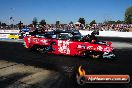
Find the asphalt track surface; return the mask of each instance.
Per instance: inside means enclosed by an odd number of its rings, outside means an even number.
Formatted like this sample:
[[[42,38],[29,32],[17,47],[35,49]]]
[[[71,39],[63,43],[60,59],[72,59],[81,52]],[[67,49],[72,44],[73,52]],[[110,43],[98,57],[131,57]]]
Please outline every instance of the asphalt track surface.
[[[47,84],[45,85],[52,85],[47,87],[46,86],[40,87],[43,88],[132,88],[132,82],[128,83],[120,84],[88,84],[81,86],[77,84],[75,79],[74,78],[74,74],[76,73],[77,69],[78,66],[82,65],[85,69],[87,74],[129,74],[132,80],[132,38],[121,38],[101,37],[100,40],[105,40],[109,41],[116,42],[114,45],[115,49],[115,54],[117,55],[116,60],[96,59],[87,58],[75,57],[70,56],[56,55],[44,54],[35,52],[31,52],[28,50],[24,48],[22,43],[11,42],[7,42],[1,41],[0,44],[0,60],[5,60],[9,62],[14,62],[19,64],[23,64],[27,66],[34,66],[34,67],[46,69],[50,71],[59,72],[57,73],[60,73],[55,76],[59,76],[55,81],[51,83],[51,82],[47,80]],[[37,84],[34,84],[37,86],[31,87],[32,88],[39,88]],[[15,88],[26,88],[24,87],[19,87],[19,85]],[[1,79],[0,82],[1,85],[3,83]],[[5,88],[1,86],[0,86],[0,88]],[[7,84],[5,83],[7,86],[8,84],[7,82]],[[16,79],[18,78],[13,78]],[[10,84],[12,83],[11,81]]]

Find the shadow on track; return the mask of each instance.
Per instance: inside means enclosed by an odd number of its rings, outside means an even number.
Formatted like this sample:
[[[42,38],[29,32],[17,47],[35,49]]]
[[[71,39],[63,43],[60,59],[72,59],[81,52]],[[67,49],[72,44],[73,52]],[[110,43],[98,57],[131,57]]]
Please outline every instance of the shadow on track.
[[[0,87],[3,88],[17,88],[18,85],[15,84],[17,83],[15,82],[19,82],[18,84],[21,85],[19,84],[24,84],[18,81],[20,80],[18,79],[20,79],[25,77],[31,74],[29,73],[22,73],[24,74],[20,73],[14,73],[9,75],[8,75],[5,77],[0,77]],[[27,85],[26,84],[26,86],[27,86]]]
[[[50,55],[48,54],[46,55],[38,53],[30,52],[26,49],[25,49],[21,43],[16,43],[0,42],[0,58],[1,60],[5,60],[10,62],[14,62],[26,65],[33,66],[40,68],[57,71],[58,72],[61,74],[58,80],[56,80],[56,82],[49,87],[52,88],[90,88],[111,88],[130,88],[129,85],[125,84],[90,84],[82,86],[77,85],[73,76],[74,75],[73,71],[78,69],[76,68],[80,65],[82,65],[86,68],[87,74],[127,74],[132,75],[132,69],[130,69],[130,67],[132,63],[132,58],[131,60],[132,55],[131,54],[131,50],[118,50],[117,54],[121,55],[120,56],[117,61],[102,60],[98,60],[88,59],[87,60],[77,57],[66,56],[56,55]]]

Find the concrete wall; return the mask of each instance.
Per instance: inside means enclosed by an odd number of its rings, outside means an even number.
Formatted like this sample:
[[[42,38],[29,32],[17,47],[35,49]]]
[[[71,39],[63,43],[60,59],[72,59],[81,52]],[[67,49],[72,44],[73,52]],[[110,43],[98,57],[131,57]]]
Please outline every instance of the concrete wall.
[[[132,32],[125,32],[111,31],[99,31],[99,36],[103,36],[106,37],[104,36],[111,37],[128,37],[132,38]],[[86,31],[80,30],[80,33],[83,35],[91,34],[93,32],[91,31]]]

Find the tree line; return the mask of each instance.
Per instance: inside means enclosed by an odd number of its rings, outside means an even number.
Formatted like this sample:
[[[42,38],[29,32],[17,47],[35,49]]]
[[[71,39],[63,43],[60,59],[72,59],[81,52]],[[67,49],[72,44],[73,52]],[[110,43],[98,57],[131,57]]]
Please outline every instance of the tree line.
[[[132,24],[132,6],[131,6],[127,8],[124,15],[124,21],[117,20],[117,21],[110,20],[108,21],[104,21],[105,24]],[[35,27],[39,24],[39,25],[43,26],[47,24],[45,20],[46,19],[42,19],[39,23],[36,17],[34,17],[32,23],[33,24],[29,24]],[[86,24],[86,22],[85,18],[80,17],[78,21],[79,22],[84,25]],[[94,20],[90,22],[89,25],[92,25],[97,23],[96,20]],[[0,22],[0,26],[7,26],[7,24],[5,23]],[[60,25],[60,21],[56,21],[56,26],[59,26]],[[20,27],[23,23],[20,21],[17,25]],[[69,21],[69,24],[73,24],[72,20],[70,23]],[[12,23],[11,25],[13,25]]]
[[[132,6],[131,6],[127,8],[125,12],[125,16],[124,14],[125,18],[124,16],[124,21],[119,20],[115,21],[111,20],[107,21],[104,21],[105,24],[132,24]],[[78,21],[79,22],[84,25],[86,24],[86,20],[84,18],[80,17]],[[37,19],[36,16],[33,20],[32,24],[36,26],[38,22],[37,23]],[[39,24],[41,25],[45,25],[46,23],[46,21],[44,19],[40,21]],[[92,25],[97,23],[96,20],[92,20],[89,25]],[[60,21],[56,21],[56,26],[60,24]],[[72,20],[69,24],[73,24]]]

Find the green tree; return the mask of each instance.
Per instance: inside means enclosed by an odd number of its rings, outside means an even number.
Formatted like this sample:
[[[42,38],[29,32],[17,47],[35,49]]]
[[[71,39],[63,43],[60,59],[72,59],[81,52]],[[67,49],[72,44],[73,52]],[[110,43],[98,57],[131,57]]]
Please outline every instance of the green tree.
[[[117,24],[121,24],[125,22],[123,21],[117,20],[116,22]]]
[[[60,24],[60,21],[56,21],[56,27],[58,28]]]
[[[131,6],[127,8],[125,12],[125,23],[130,24],[132,24],[132,6]]]
[[[121,24],[125,22],[123,21],[119,21],[121,20],[113,21],[112,20],[104,22],[107,24]]]
[[[6,23],[2,23],[1,26],[6,26]]]
[[[44,19],[40,21],[39,24],[42,26],[46,25],[46,21]]]
[[[38,22],[36,17],[34,17],[32,23],[35,28],[36,28]]]
[[[71,20],[69,24],[73,24],[73,22]]]
[[[2,23],[1,22],[0,20],[0,27]]]
[[[59,25],[60,23],[60,21],[56,21],[56,25]]]
[[[14,28],[14,25],[12,24],[10,24],[11,28]]]
[[[93,26],[91,25],[96,24],[96,21],[94,20],[90,22],[90,26]]]
[[[90,27],[90,25],[88,24],[86,24],[86,29]]]
[[[116,24],[118,22],[111,20],[107,21],[103,22],[106,24]]]
[[[21,21],[18,23],[18,28],[21,29],[23,24]]]
[[[78,22],[80,22],[80,23],[85,25],[85,19],[83,18],[79,18]]]

